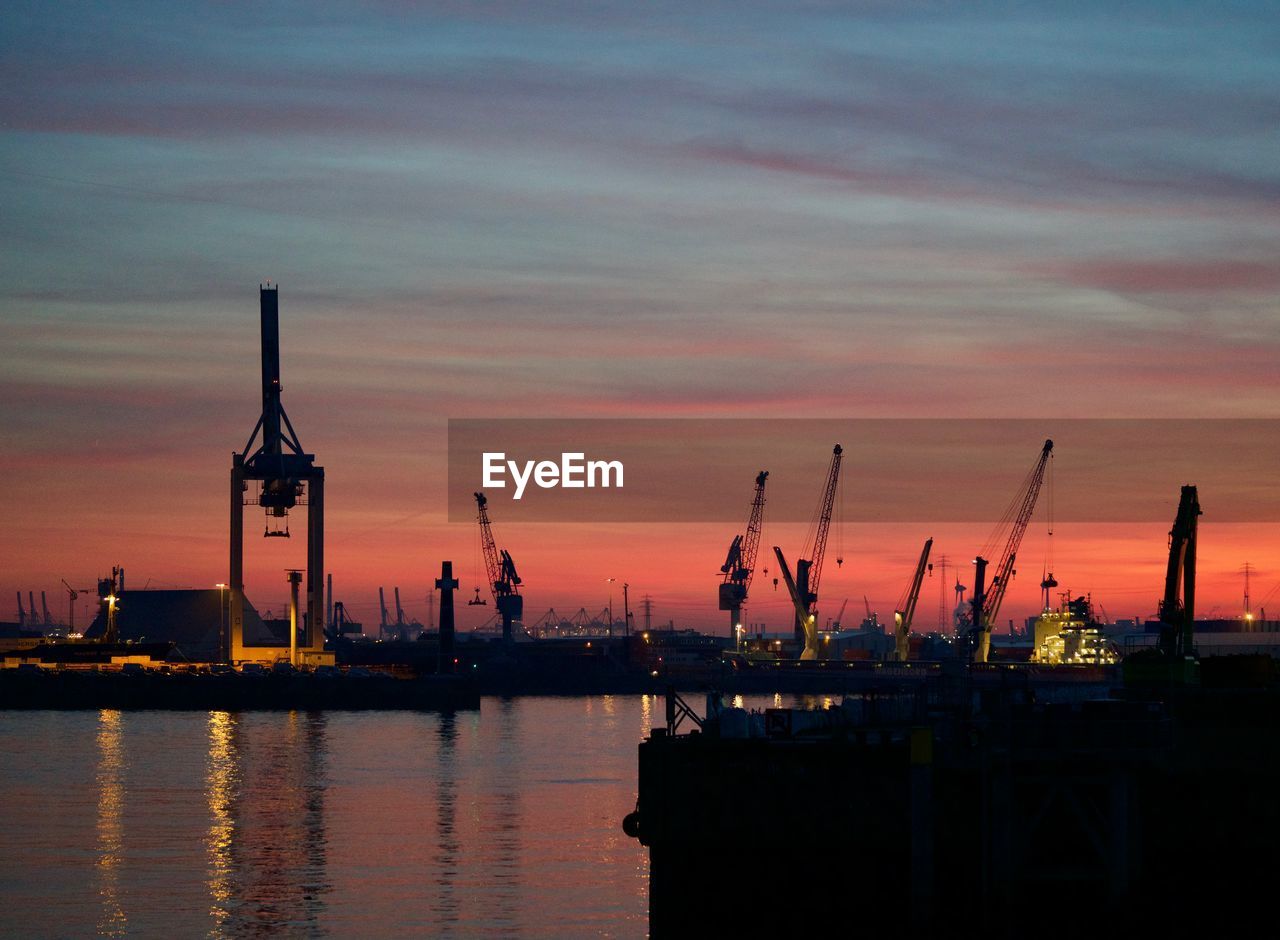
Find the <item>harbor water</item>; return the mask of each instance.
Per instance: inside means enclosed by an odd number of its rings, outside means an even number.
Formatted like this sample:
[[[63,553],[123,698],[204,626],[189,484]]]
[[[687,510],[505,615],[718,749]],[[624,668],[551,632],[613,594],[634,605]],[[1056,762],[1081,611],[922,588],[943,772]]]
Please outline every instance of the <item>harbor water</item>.
[[[15,936],[407,936],[411,935],[642,936],[647,932],[647,852],[620,829],[620,819],[635,806],[637,742],[664,717],[661,697],[601,696],[570,698],[484,698],[481,710],[448,714],[409,712],[246,712],[72,711],[0,712],[0,934]]]

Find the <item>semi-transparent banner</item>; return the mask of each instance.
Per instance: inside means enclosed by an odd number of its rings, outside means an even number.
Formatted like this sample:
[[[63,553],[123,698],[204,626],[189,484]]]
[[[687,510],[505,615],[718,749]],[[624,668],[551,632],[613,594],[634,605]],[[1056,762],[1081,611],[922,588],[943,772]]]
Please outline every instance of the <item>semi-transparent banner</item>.
[[[1037,512],[1063,522],[1169,522],[1173,517],[1182,484],[1196,484],[1205,522],[1280,522],[1277,464],[1280,459],[1280,421],[1268,419],[618,419],[456,419],[449,422],[449,520],[473,521],[478,490],[505,522],[744,522],[760,471],[766,471],[767,518],[777,522],[810,522],[820,501],[837,443],[842,449],[838,491],[840,517],[849,522],[985,522],[999,520],[1026,487],[1048,440],[1053,441]]]

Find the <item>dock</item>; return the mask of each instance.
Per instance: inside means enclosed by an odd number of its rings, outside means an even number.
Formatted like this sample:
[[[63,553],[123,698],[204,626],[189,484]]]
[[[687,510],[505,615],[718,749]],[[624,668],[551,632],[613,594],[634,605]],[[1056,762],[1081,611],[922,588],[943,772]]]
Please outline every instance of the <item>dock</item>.
[[[1248,925],[1248,911],[1266,901],[1280,819],[1271,796],[1280,782],[1280,696],[1275,689],[1187,690],[1166,700],[1120,699],[1044,705],[1020,692],[987,690],[978,709],[966,706],[967,691],[936,686],[922,693],[847,696],[841,705],[821,711],[777,708],[753,714],[713,704],[700,720],[675,692],[669,693],[668,722],[638,746],[638,805],[622,826],[650,852],[650,927],[653,937],[684,935],[690,924],[713,922],[722,934],[828,929],[833,922],[898,936],[977,931],[1002,936],[1017,923],[1019,935],[1075,936],[1099,926],[1142,933]]]

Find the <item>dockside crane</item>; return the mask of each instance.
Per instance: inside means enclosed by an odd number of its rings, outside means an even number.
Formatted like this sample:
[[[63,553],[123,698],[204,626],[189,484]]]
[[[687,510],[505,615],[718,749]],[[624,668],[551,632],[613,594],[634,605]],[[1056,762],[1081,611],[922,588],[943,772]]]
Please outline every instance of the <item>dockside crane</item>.
[[[817,658],[817,644],[815,618],[803,601],[803,596],[791,572],[788,564],[780,548],[775,545],[774,550],[776,554],[780,573],[784,581],[793,604],[796,620],[799,625],[798,629],[803,640],[804,646],[800,656],[800,660],[812,660]]]
[[[490,589],[495,601],[495,606],[502,619],[503,639],[506,644],[513,641],[512,623],[522,619],[523,599],[519,592],[519,586],[522,582],[511,556],[506,550],[499,550],[494,539],[487,510],[487,500],[483,492],[475,492],[483,552]]]
[[[379,636],[379,640],[384,639],[389,627],[389,619],[388,610],[385,601],[384,587],[379,586],[379,593],[380,625]]]
[[[984,584],[988,560],[981,555],[975,558],[975,585],[971,600],[970,624],[967,633],[973,662],[984,663],[988,661],[992,626],[995,622],[1010,581],[1016,572],[1014,567],[1017,552],[1033,513],[1045,476],[1046,466],[1052,455],[1053,440],[1046,440],[1036,464],[1032,468],[992,539],[992,545],[996,544],[999,534],[1011,518],[1012,523],[1002,554],[989,587]]]
[[[843,603],[834,619],[829,622],[829,629],[837,632],[841,629],[844,615],[849,599],[850,598],[846,598]]]
[[[927,563],[934,539],[930,538],[925,541],[915,572],[904,597],[899,603],[894,613],[895,633],[895,661],[904,662],[909,659],[909,635],[926,570],[932,570],[932,566]]]
[[[69,585],[65,579],[60,579],[68,593],[69,605],[68,633],[75,633],[75,627],[74,621],[75,617],[75,605],[80,593],[90,593],[89,589],[80,590],[74,589]]]
[[[774,550],[796,612],[795,631],[797,641],[805,645],[800,659],[817,659],[816,606],[828,535],[838,489],[839,475],[843,450],[841,444],[835,444],[818,510],[818,517],[809,559],[798,558],[794,579],[780,547],[775,546]],[[843,558],[837,558],[837,563],[842,564]]]
[[[761,533],[768,471],[761,470],[755,479],[755,490],[745,534],[736,535],[729,548],[725,562],[720,569],[724,576],[719,589],[719,609],[730,612],[730,636],[735,638],[741,625],[741,609],[747,598],[754,572]]]
[[[1201,514],[1196,485],[1184,485],[1181,490],[1180,502],[1169,539],[1169,553],[1163,598],[1159,605],[1159,618],[1162,624],[1159,643],[1160,652],[1171,659],[1181,659],[1194,655],[1193,636],[1198,518]]]

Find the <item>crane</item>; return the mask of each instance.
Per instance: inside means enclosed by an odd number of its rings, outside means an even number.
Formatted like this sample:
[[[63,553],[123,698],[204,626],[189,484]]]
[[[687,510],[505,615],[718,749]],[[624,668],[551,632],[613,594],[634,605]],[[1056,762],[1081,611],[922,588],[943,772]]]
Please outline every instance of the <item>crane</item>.
[[[788,564],[780,548],[775,545],[774,549],[778,561],[779,569],[793,603],[798,628],[803,639],[804,646],[800,656],[800,660],[813,660],[817,658],[817,641],[815,623],[815,616],[804,603],[803,596],[793,577]]]
[[[988,560],[981,555],[975,558],[975,586],[971,599],[971,612],[968,632],[969,646],[975,662],[984,663],[988,660],[992,626],[996,620],[1009,583],[1015,573],[1014,566],[1018,549],[1034,510],[1044,479],[1046,466],[1052,454],[1053,440],[1046,440],[1036,463],[1031,470],[992,538],[990,545],[996,544],[999,534],[1011,519],[1012,524],[1000,559],[988,590],[984,585]]]
[[[484,558],[490,587],[497,610],[502,618],[504,643],[512,643],[512,622],[522,620],[523,599],[518,590],[522,581],[518,575],[512,558],[508,552],[497,548],[492,532],[487,510],[487,500],[483,492],[475,492]]]
[[[842,604],[836,617],[829,623],[829,628],[834,631],[840,631],[844,614],[849,600],[847,597]]]
[[[385,601],[384,587],[379,586],[379,593],[380,625],[379,634],[379,640],[384,639],[388,630],[389,622],[388,610]]]
[[[801,558],[797,560],[795,577],[793,578],[780,548],[775,546],[775,551],[796,611],[795,632],[797,641],[805,644],[801,659],[813,659],[817,657],[816,618],[816,605],[828,534],[838,490],[839,474],[843,449],[838,443],[834,446],[822,496],[818,507],[817,520],[809,559]],[[837,558],[837,564],[841,564],[844,558]]]
[[[719,609],[730,611],[730,633],[733,637],[741,626],[741,609],[747,597],[754,571],[761,531],[765,498],[765,487],[769,471],[761,470],[755,479],[755,490],[745,534],[736,535],[729,548],[725,562],[720,569],[724,576],[719,589]]]
[[[931,570],[928,560],[934,539],[930,538],[925,541],[915,572],[904,597],[894,611],[895,635],[895,660],[903,663],[908,660],[910,630],[926,570]]]
[[[1168,563],[1163,597],[1159,605],[1159,618],[1162,623],[1159,646],[1162,653],[1171,659],[1181,659],[1194,655],[1193,641],[1197,532],[1197,520],[1201,513],[1196,485],[1184,485],[1181,490],[1180,502],[1170,535]]]

